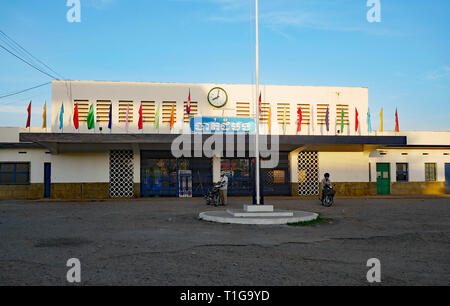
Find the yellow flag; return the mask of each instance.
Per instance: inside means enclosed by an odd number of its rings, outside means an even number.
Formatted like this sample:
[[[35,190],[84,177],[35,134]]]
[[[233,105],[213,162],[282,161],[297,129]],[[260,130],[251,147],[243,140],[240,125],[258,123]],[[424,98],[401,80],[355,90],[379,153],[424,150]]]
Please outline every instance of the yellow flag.
[[[383,108],[381,108],[380,117],[380,132],[383,132]]]
[[[271,131],[271,109],[269,106],[268,115],[268,130],[270,134]]]
[[[47,123],[46,116],[47,118],[46,113],[46,103],[44,104],[43,119],[43,124],[42,128],[45,129],[47,128]]]

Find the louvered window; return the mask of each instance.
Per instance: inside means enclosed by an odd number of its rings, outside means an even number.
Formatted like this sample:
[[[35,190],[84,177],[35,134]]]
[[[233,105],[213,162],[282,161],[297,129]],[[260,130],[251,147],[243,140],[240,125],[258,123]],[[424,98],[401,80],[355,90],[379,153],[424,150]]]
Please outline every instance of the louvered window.
[[[141,101],[142,105],[142,111],[143,123],[153,123],[155,122],[156,110],[156,105],[155,101]]]
[[[249,118],[250,116],[250,103],[248,102],[237,102],[236,105],[236,116],[239,117]]]
[[[99,123],[109,123],[109,114],[110,110],[111,102],[110,100],[98,100],[96,106],[96,121]]]
[[[270,103],[262,103],[261,108],[260,122],[263,123],[267,123],[269,118],[269,115],[273,115],[268,111],[272,108],[271,107]]]
[[[290,104],[288,103],[278,103],[277,108],[277,116],[278,122],[279,124],[283,124],[285,123],[285,119],[284,119],[286,116],[286,124],[289,125],[291,121],[290,110]]]
[[[317,107],[317,124],[320,125],[326,125],[326,118],[327,108],[329,111],[329,123],[330,121],[330,115],[331,115],[328,104],[318,104]]]
[[[175,101],[164,101],[162,104],[162,122],[165,123],[170,123],[171,119],[172,106],[173,106],[174,114],[174,123],[178,122],[177,121],[177,115],[176,117],[177,110],[177,106]]]
[[[76,104],[77,106],[78,104],[78,114],[79,122],[87,122],[87,118],[89,111],[90,105],[88,100],[75,100],[74,103],[74,108]]]
[[[198,102],[195,102],[191,101],[191,107],[190,114],[187,114],[187,107],[188,103],[186,100],[184,103],[184,123],[189,123],[190,121],[190,117],[194,117],[198,115]]]
[[[311,109],[309,104],[298,104],[297,107],[297,112],[300,107],[302,111],[302,125],[310,125],[311,123]],[[297,119],[298,121],[298,118]]]
[[[345,126],[349,126],[349,106],[347,105],[338,104],[336,107],[336,119],[337,117],[336,124],[337,126],[341,126],[342,118],[342,110],[344,110],[344,124]]]
[[[133,101],[119,101],[119,122],[121,123],[125,123],[127,120],[127,111],[128,113],[128,121],[129,123],[133,123],[133,116],[134,106]]]

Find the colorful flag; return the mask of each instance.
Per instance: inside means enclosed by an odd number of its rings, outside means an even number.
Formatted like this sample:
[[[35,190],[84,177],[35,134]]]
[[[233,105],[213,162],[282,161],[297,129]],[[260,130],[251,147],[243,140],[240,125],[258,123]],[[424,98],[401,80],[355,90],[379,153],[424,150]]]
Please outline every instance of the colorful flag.
[[[87,118],[87,125],[89,130],[94,129],[95,129],[95,119],[93,103],[90,107],[90,109]]]
[[[396,119],[396,126],[395,130],[398,134],[400,132],[399,121],[398,112],[396,108],[396,115],[395,113]]]
[[[359,114],[357,108],[355,108],[355,132],[358,132],[359,128]]]
[[[369,108],[367,115],[367,116],[368,132],[371,133],[372,133],[373,129],[372,131],[371,118],[370,110]]]
[[[142,103],[141,103],[139,111],[139,115],[138,128],[139,130],[143,130],[143,108]]]
[[[171,113],[170,122],[170,130],[172,130],[174,126],[174,105],[172,105]]]
[[[159,114],[159,107],[158,105],[156,111],[155,115],[155,119],[154,126],[155,129],[159,129],[159,120],[160,122]]]
[[[260,92],[259,101],[259,114],[263,113],[262,112],[262,96]]]
[[[59,129],[63,129],[64,119],[64,105],[62,102],[61,109],[59,119]]]
[[[45,129],[47,128],[47,123],[46,116],[47,118],[46,109],[46,101],[44,105],[43,116],[43,123],[42,128]]]
[[[31,126],[31,107],[32,103],[31,100],[27,109],[28,115],[27,121],[26,128],[30,128]]]
[[[302,109],[300,106],[298,109],[298,113],[297,111],[299,117],[298,120],[298,124],[297,131],[298,133],[301,132],[302,124],[303,117],[302,114]]]
[[[78,105],[76,102],[75,106],[73,118],[73,121],[75,129],[78,130],[79,128],[79,118]]]
[[[111,131],[112,129],[112,113],[113,109],[112,104],[111,102],[109,113],[109,122],[108,127]]]
[[[286,133],[287,121],[287,116],[286,109],[287,109],[285,106],[284,110],[283,119],[283,128],[284,134]]]
[[[344,132],[345,114],[344,110],[342,107],[341,116],[341,134],[345,133]]]
[[[380,132],[383,132],[384,128],[383,115],[383,108],[381,108],[380,117]]]
[[[190,90],[189,88],[189,93],[188,100],[186,108],[186,112],[189,116],[191,112],[191,95]]]
[[[329,108],[327,105],[326,118],[326,127],[328,133],[329,131]]]

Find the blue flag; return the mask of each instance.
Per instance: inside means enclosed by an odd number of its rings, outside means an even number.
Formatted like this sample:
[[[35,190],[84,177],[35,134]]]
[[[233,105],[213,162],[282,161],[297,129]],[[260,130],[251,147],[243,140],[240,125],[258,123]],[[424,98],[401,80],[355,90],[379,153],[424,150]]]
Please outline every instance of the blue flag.
[[[367,116],[368,132],[370,133],[372,132],[371,117],[370,113],[370,109],[369,108],[367,115]]]
[[[64,113],[64,104],[62,104],[61,109],[60,115],[59,119],[60,123],[59,129],[63,129]]]
[[[108,127],[111,131],[112,127],[112,104],[110,105],[109,118],[109,123]]]

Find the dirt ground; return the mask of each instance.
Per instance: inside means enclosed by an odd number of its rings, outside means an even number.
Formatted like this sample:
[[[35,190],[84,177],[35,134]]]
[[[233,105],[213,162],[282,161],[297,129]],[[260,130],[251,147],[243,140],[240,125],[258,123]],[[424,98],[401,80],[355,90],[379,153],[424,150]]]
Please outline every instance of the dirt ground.
[[[223,285],[368,285],[366,278],[368,258],[378,258],[381,262],[382,285],[450,285],[450,197],[395,198],[338,198],[333,208],[322,208],[317,201],[275,197],[266,199],[266,204],[275,204],[277,208],[319,212],[323,217],[331,219],[331,223],[307,227],[226,225],[205,222],[197,219],[199,213],[211,209],[205,206],[203,199],[156,199],[129,201],[75,202],[15,201],[10,200],[0,201],[0,285],[69,285],[66,280],[68,258],[78,258],[81,262],[81,285],[178,285],[182,286]],[[251,199],[229,197],[232,207],[240,208]]]

